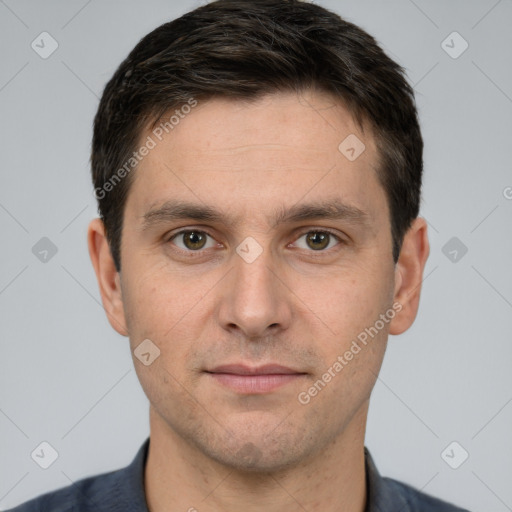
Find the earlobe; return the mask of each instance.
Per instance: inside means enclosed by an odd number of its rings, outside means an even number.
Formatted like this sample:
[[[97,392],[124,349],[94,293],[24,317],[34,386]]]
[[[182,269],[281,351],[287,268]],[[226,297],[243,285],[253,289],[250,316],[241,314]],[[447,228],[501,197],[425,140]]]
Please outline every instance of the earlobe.
[[[120,283],[120,276],[116,269],[106,237],[104,225],[100,218],[96,218],[90,222],[88,230],[88,241],[89,253],[96,275],[104,308],[111,326],[120,334],[124,336],[128,336],[124,312],[122,293]]]
[[[405,235],[397,264],[395,270],[395,279],[394,302],[400,304],[402,309],[400,311],[391,322],[389,333],[395,335],[403,333],[411,326],[415,319],[418,311],[420,295],[424,269],[430,251],[427,230],[427,224],[425,219],[418,217],[413,222],[411,226]]]

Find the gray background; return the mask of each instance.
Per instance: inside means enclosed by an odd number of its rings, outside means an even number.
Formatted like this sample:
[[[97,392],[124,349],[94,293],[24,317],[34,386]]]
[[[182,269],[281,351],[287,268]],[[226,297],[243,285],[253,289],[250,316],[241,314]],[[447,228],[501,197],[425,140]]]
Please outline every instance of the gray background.
[[[44,2],[0,0],[0,68],[1,152],[0,226],[2,235],[0,270],[1,355],[0,362],[0,509],[6,509],[44,491],[67,485],[81,477],[127,465],[148,433],[148,405],[135,376],[127,342],[110,328],[103,310],[86,247],[86,226],[96,212],[88,165],[92,120],[104,85],[124,57],[146,32],[196,6],[201,2],[82,0]],[[512,137],[512,4],[511,0],[451,1],[363,1],[335,0],[318,2],[370,31],[392,57],[405,67],[416,92],[425,141],[425,181],[422,214],[430,224],[431,255],[427,265],[419,315],[413,327],[401,337],[391,337],[382,372],[373,393],[366,441],[382,474],[402,480],[435,495],[480,512],[512,510],[512,375],[511,368],[512,258],[512,184],[511,157]],[[44,440],[58,450],[58,459],[45,471],[29,455]],[[43,30],[49,32],[60,46],[48,59],[42,59],[30,46]],[[455,440],[470,454],[458,469],[451,469],[440,453]],[[453,59],[441,44],[455,30],[470,44],[465,52]],[[48,237],[59,251],[41,262],[31,249],[43,237]],[[462,50],[462,39],[446,40],[452,53]],[[461,449],[448,450],[452,464],[460,461]],[[453,236],[460,240],[444,248]],[[469,251],[462,256],[461,242]]]

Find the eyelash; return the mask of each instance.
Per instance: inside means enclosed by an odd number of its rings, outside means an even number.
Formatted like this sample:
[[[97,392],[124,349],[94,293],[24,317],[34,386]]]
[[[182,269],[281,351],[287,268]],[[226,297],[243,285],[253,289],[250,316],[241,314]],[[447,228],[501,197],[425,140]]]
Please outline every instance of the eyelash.
[[[309,233],[326,233],[335,238],[339,245],[347,243],[340,236],[328,228],[316,229],[309,229],[299,233],[295,240],[296,240]],[[188,229],[184,229],[172,234],[167,240],[167,242],[172,242],[173,240],[181,235],[192,232],[192,231],[204,234],[215,240],[215,239],[211,234],[204,230],[189,228]],[[202,256],[205,250],[206,249],[192,250],[185,250],[175,246],[177,250],[188,253],[186,254],[192,257]],[[325,250],[315,251],[311,249],[308,252],[315,256],[319,256],[323,253],[330,252],[335,246]]]

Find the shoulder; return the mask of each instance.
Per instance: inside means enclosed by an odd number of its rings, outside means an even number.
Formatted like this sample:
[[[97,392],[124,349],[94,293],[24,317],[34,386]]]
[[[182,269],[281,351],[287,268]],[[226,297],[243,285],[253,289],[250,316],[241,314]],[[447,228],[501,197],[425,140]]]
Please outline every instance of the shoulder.
[[[82,479],[66,487],[41,495],[6,512],[147,512],[144,488],[144,469],[149,443],[149,438],[142,446],[133,460],[127,467]]]
[[[106,505],[117,499],[116,495],[118,491],[117,487],[117,483],[119,476],[124,470],[110,472],[83,479],[66,487],[47,493],[24,503],[7,512],[77,512],[94,511],[101,512],[111,509]]]
[[[394,494],[399,495],[407,504],[411,512],[469,512],[467,509],[463,509],[422,492],[407,484],[384,476],[383,481],[384,485]]]
[[[456,506],[429,495],[403,482],[387,477],[382,477],[378,470],[371,454],[367,447],[364,447],[366,467],[367,485],[368,490],[367,493],[368,498],[367,507],[368,512],[470,512]]]

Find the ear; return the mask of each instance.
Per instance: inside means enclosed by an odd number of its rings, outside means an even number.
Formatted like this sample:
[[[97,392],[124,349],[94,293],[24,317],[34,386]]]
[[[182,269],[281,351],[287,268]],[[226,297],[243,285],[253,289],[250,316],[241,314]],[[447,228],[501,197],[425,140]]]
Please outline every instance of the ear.
[[[91,221],[88,228],[88,241],[89,253],[96,275],[104,308],[111,326],[120,334],[124,336],[128,336],[124,312],[122,294],[120,283],[120,276],[116,269],[106,237],[104,225],[100,218],[96,218]]]
[[[402,308],[393,319],[390,324],[389,334],[396,335],[403,333],[411,326],[417,315],[424,269],[430,250],[427,232],[427,224],[424,218],[417,217],[405,235],[399,257],[395,269],[395,282],[394,301],[400,304]]]

